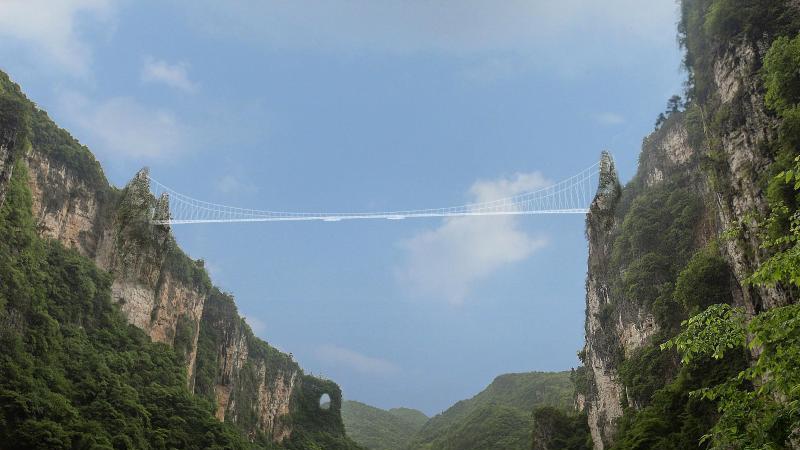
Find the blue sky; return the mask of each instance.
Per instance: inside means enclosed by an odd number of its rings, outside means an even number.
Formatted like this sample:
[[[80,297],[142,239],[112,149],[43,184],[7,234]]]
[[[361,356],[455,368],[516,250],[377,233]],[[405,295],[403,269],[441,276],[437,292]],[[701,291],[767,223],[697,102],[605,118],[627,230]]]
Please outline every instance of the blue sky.
[[[624,180],[632,177],[641,143],[671,94],[680,93],[683,79],[675,36],[677,8],[673,0],[510,0],[412,1],[388,0],[228,0],[224,1],[4,0],[0,2],[0,65],[50,115],[96,153],[112,182],[121,187],[141,166],[149,166],[155,178],[193,197],[245,207],[281,210],[383,210],[449,206],[561,180],[596,162],[602,149],[611,149]],[[175,227],[176,238],[193,257],[205,259],[216,284],[235,295],[240,309],[259,337],[292,354],[307,371],[333,379],[342,386],[345,397],[384,407],[409,406],[432,414],[476,393],[500,373],[536,370],[564,370],[577,365],[576,352],[582,345],[587,243],[581,216],[533,216],[529,217],[367,222],[198,225]]]

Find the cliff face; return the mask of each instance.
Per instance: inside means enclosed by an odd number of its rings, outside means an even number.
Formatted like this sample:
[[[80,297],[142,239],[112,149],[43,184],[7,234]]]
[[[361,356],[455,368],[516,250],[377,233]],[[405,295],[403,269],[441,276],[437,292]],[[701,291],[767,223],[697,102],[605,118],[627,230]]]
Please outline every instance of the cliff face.
[[[204,303],[210,288],[209,282],[201,276],[196,280],[182,278],[174,268],[167,264],[170,253],[178,251],[167,227],[150,225],[148,221],[157,202],[150,195],[146,172],[142,171],[120,192],[110,187],[100,191],[88,185],[86,181],[33,147],[28,151],[25,159],[29,174],[30,189],[33,197],[33,212],[41,236],[59,240],[67,246],[94,260],[98,266],[113,275],[112,296],[130,322],[148,333],[153,340],[171,345],[176,344],[176,338],[188,339],[189,343],[179,350],[184,351],[189,384],[192,384],[197,342]]]
[[[741,227],[743,233],[740,239],[727,240],[725,247],[725,252],[740,283],[760,264],[763,255],[758,237],[758,225],[755,218],[765,217],[768,211],[763,175],[774,161],[767,144],[775,139],[778,126],[778,119],[766,110],[761,76],[759,72],[761,64],[769,46],[767,38],[754,43],[742,42],[730,47],[713,63],[713,74],[716,85],[718,102],[715,106],[721,110],[736,110],[738,118],[722,130],[719,136],[719,145],[722,155],[720,181],[714,188],[718,201],[717,216],[723,230]],[[789,300],[787,293],[779,289],[758,287],[742,291],[743,303],[750,313],[788,304]]]
[[[613,162],[608,154],[604,154],[601,166],[601,184],[587,216],[587,236],[589,251],[586,297],[585,345],[581,355],[589,374],[589,388],[582,403],[588,415],[590,430],[596,449],[604,449],[613,439],[616,420],[623,415],[625,405],[637,407],[637,399],[630,397],[619,375],[620,365],[653,339],[661,331],[663,319],[658,317],[658,288],[674,277],[674,270],[668,266],[685,264],[688,254],[705,246],[715,235],[717,228],[713,210],[704,199],[709,197],[696,158],[696,152],[688,143],[683,113],[674,113],[661,127],[644,141],[638,173],[632,182],[621,189]],[[685,237],[675,248],[670,248],[667,237],[677,233]],[[666,258],[676,258],[676,262],[668,262],[657,257],[666,252]],[[664,210],[652,217],[650,206]],[[643,223],[633,224],[632,219],[643,215]],[[676,201],[672,192],[678,185],[680,196]]]
[[[608,433],[614,419],[622,415],[622,410],[619,400],[623,390],[615,377],[613,356],[607,355],[604,346],[607,332],[600,321],[601,309],[605,305],[610,304],[610,288],[597,271],[610,260],[610,246],[609,237],[614,226],[613,210],[617,203],[620,193],[619,181],[610,155],[604,153],[601,168],[601,184],[598,193],[591,206],[587,222],[587,237],[589,244],[589,269],[586,285],[587,298],[585,331],[586,342],[583,352],[585,365],[590,369],[592,382],[587,398],[582,398],[580,402],[587,410],[593,442],[601,442],[598,448],[602,449],[602,436]]]
[[[690,258],[705,250],[721,256],[732,279],[724,284],[731,303],[744,307],[750,314],[794,302],[790,293],[780,288],[754,288],[744,282],[764,257],[757,221],[768,215],[766,181],[775,157],[770,144],[775,140],[779,121],[765,106],[761,70],[763,59],[777,33],[761,30],[753,35],[719,42],[701,55],[696,50],[686,58],[693,87],[684,111],[675,111],[644,141],[635,178],[620,190],[612,164],[605,163],[600,189],[587,218],[589,254],[586,288],[586,339],[581,359],[589,370],[588,387],[583,405],[587,412],[595,449],[602,450],[613,445],[620,418],[629,410],[642,410],[650,398],[636,395],[634,386],[623,378],[625,364],[674,335],[678,325],[691,312],[678,302],[674,288]],[[690,49],[708,45],[712,38],[698,35],[687,23],[687,11],[708,11],[709,0],[683,0],[683,41]],[[678,362],[674,359],[664,364],[661,386],[674,376]],[[797,2],[786,2],[786,8],[797,8]],[[667,210],[668,217],[658,213]]]
[[[168,197],[154,198],[150,192],[146,170],[140,171],[122,190],[110,186],[90,152],[50,121],[46,114],[31,104],[5,74],[0,74],[0,93],[11,94],[25,106],[30,117],[28,141],[24,155],[12,155],[10,150],[16,137],[15,127],[3,123],[0,132],[0,203],[8,184],[14,159],[20,157],[28,169],[29,186],[33,199],[33,213],[40,235],[57,240],[92,260],[113,276],[112,296],[130,323],[145,331],[153,341],[169,344],[182,357],[186,368],[188,389],[216,403],[218,420],[234,422],[252,441],[285,441],[297,430],[303,435],[315,430],[314,419],[325,423],[324,433],[345,441],[339,408],[342,394],[334,383],[304,375],[302,370],[291,358],[256,338],[238,314],[232,298],[213,288],[201,261],[194,261],[184,254],[177,245],[168,226],[151,224],[150,219],[168,215]],[[321,395],[327,393],[333,399],[330,410],[321,410],[318,403],[308,400],[309,392]],[[198,368],[202,371],[198,384]]]
[[[280,441],[292,433],[292,422],[286,420],[291,414],[292,397],[296,389],[302,382],[302,371],[290,357],[268,346],[254,337],[246,323],[238,316],[233,300],[229,295],[213,289],[204,309],[200,333],[198,372],[195,390],[199,394],[215,401],[217,407],[215,415],[218,419],[242,424],[254,438],[258,431],[272,436]]]

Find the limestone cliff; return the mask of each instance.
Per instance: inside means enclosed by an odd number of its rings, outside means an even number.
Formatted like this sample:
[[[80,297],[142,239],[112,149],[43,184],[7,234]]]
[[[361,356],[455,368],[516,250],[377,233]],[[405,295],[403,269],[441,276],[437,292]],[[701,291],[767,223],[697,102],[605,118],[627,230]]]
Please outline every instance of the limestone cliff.
[[[637,400],[629,397],[618,373],[619,365],[651,340],[660,330],[660,321],[657,317],[655,299],[659,294],[654,288],[668,282],[674,271],[666,266],[684,264],[694,249],[702,248],[716,233],[716,223],[707,202],[699,200],[708,197],[702,177],[694,172],[699,170],[695,152],[688,145],[683,113],[675,113],[660,128],[644,141],[638,174],[629,184],[621,189],[613,162],[608,154],[603,155],[600,187],[587,216],[586,234],[589,245],[588,273],[586,284],[586,343],[581,355],[589,375],[588,391],[584,403],[595,448],[604,449],[606,443],[613,441],[615,422],[623,413],[625,404],[637,407]],[[630,215],[641,214],[645,203],[664,209],[658,216],[644,219],[660,224],[632,238],[636,240],[653,240],[657,242],[636,242],[633,252],[629,248],[628,235],[633,226],[625,224]],[[682,248],[659,248],[660,238],[671,233],[686,234]],[[668,263],[655,256],[666,252],[676,263]],[[670,194],[674,190],[681,193],[680,203]],[[647,271],[648,279],[639,279],[639,271]]]
[[[713,1],[683,0],[682,7],[681,39],[688,52],[686,63],[690,78],[689,99],[683,111],[673,110],[643,142],[637,175],[621,189],[611,162],[605,156],[600,190],[587,217],[587,236],[589,243],[588,274],[586,284],[586,340],[581,355],[589,373],[584,403],[595,448],[601,450],[613,445],[618,422],[628,408],[639,411],[650,399],[633,391],[622,375],[624,364],[669,338],[687,313],[676,299],[672,289],[692,256],[705,249],[724,259],[723,278],[730,272],[730,281],[726,283],[730,302],[742,306],[752,314],[794,301],[790,293],[780,288],[755,288],[744,282],[764,257],[759,236],[758,219],[767,216],[766,179],[775,157],[770,145],[776,138],[778,118],[765,107],[763,79],[760,71],[765,54],[776,37],[779,20],[740,24],[743,31],[726,40],[696,34],[712,28],[704,15]],[[674,377],[677,359],[664,363],[662,384]],[[782,2],[786,8],[777,8],[778,15],[798,6],[796,2]],[[698,16],[707,20],[702,28],[691,23]],[[756,13],[754,21],[764,19]]]
[[[331,439],[337,443],[345,439],[340,414],[341,393],[335,383],[306,375],[290,356],[278,351],[256,337],[238,314],[232,298],[213,287],[201,260],[192,260],[180,250],[167,225],[152,225],[151,219],[168,216],[168,197],[156,198],[150,193],[147,171],[142,169],[122,190],[111,186],[91,153],[51,121],[46,113],[27,100],[18,87],[0,72],[1,108],[18,107],[25,123],[0,123],[0,203],[16,159],[21,159],[27,166],[34,214],[40,235],[60,241],[90,259],[113,276],[112,296],[130,323],[145,331],[153,340],[172,346],[185,363],[188,389],[216,404],[217,419],[235,423],[252,441],[261,442],[303,439],[312,434],[316,443]],[[320,409],[318,399],[325,392],[332,398],[330,410]],[[21,135],[25,145],[14,145]],[[12,152],[11,148],[23,148],[22,154]]]

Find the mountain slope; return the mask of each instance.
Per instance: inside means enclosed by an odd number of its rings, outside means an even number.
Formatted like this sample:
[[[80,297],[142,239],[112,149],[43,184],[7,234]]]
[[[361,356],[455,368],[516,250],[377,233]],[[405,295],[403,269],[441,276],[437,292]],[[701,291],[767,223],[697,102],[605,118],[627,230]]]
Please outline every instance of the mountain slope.
[[[389,410],[392,415],[415,427],[420,428],[429,420],[429,417],[427,416],[421,411],[409,408],[399,407],[401,408],[393,408]]]
[[[460,401],[444,412],[430,419],[415,437],[408,449],[419,450],[457,449],[462,450],[483,449],[490,448],[499,450],[508,449],[530,449],[531,414],[535,407],[549,405],[565,410],[573,407],[574,389],[569,372],[550,373],[540,372],[531,373],[506,374],[497,377],[488,387],[471,399]]]
[[[418,430],[427,422],[428,418],[422,412],[406,408],[399,408],[388,410],[379,409],[356,401],[345,401],[342,405],[342,416],[348,436],[358,443],[372,450],[394,450],[404,448],[410,441]]]
[[[0,207],[5,211],[0,228],[5,229],[0,303],[3,338],[15,357],[4,352],[0,398],[2,445],[20,442],[51,442],[45,447],[76,446],[97,434],[101,448],[110,442],[119,447],[184,447],[188,448],[257,446],[262,447],[349,449],[357,446],[345,437],[340,412],[341,393],[336,383],[306,375],[292,359],[256,337],[238,314],[232,297],[213,287],[201,260],[192,260],[179,248],[167,226],[151,224],[150,219],[168,214],[168,198],[151,196],[145,171],[139,173],[123,190],[110,186],[92,153],[55,124],[0,71]],[[324,394],[331,396],[331,409],[321,410],[318,399]],[[64,359],[64,349],[76,354],[74,359]]]

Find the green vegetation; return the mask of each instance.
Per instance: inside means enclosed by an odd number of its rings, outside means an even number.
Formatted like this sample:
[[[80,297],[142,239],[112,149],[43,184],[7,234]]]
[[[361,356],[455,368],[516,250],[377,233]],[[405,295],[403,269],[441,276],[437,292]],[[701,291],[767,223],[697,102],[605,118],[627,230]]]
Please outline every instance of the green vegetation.
[[[205,268],[203,260],[194,260],[184,253],[172,236],[169,236],[167,243],[163,245],[166,249],[166,256],[162,267],[177,279],[182,281],[188,285],[192,286],[204,293],[211,291],[212,287],[211,281]]]
[[[215,385],[220,384],[230,384],[235,380],[223,379],[223,368],[220,362],[220,354],[227,346],[239,341],[240,335],[249,352],[234,384],[235,388],[231,395],[235,400],[232,411],[228,411],[228,421],[234,416],[238,427],[251,430],[258,430],[258,398],[254,395],[263,379],[260,368],[265,366],[271,373],[298,374],[292,394],[290,415],[277,419],[291,422],[292,436],[280,448],[304,450],[309,449],[339,450],[358,449],[357,445],[344,435],[344,427],[340,415],[341,390],[334,382],[303,374],[299,366],[291,358],[255,336],[250,328],[238,314],[234,299],[231,295],[213,287],[206,301],[200,326],[195,373],[195,393],[210,403],[215,403]],[[251,436],[256,443],[267,448],[279,448],[271,443],[271,436],[255,431]],[[332,403],[329,410],[320,409],[319,401],[322,394],[329,394]]]
[[[377,408],[356,401],[344,401],[342,407],[342,417],[348,436],[361,445],[372,450],[396,450],[405,448],[419,429],[427,422],[428,418],[420,411],[404,408],[385,410]]]
[[[571,433],[571,437],[563,442],[590,442],[585,417],[580,418],[572,413],[576,379],[586,381],[585,371],[581,369],[575,371],[554,373],[538,372],[499,375],[485,390],[470,399],[460,401],[441,414],[429,419],[421,412],[405,408],[399,408],[386,411],[356,402],[344,402],[342,414],[349,436],[371,450],[530,450],[532,443],[532,431],[540,430],[545,431],[544,427],[535,428],[532,412],[535,408],[548,407],[539,413],[543,426],[558,425],[558,434]],[[552,418],[545,418],[552,412],[556,415]],[[576,446],[574,450],[582,450],[586,447]]]
[[[654,336],[648,344],[640,348],[622,362],[619,368],[619,376],[626,389],[625,395],[621,400],[626,409],[618,425],[617,436],[613,449],[676,449],[695,448],[702,437],[713,424],[716,416],[712,400],[692,397],[690,393],[694,390],[713,385],[737,372],[747,365],[745,352],[732,353],[722,360],[700,361],[696,364],[680,365],[678,355],[673,351],[664,351],[659,344],[665,342],[675,331],[671,326],[673,322],[661,322],[662,331]],[[731,283],[728,269],[716,252],[717,247],[713,245],[696,253],[677,277],[674,291],[664,299],[674,299],[669,304],[672,311],[671,317],[684,317],[687,311],[696,309],[695,294],[702,294],[701,299],[711,298],[730,301]]]
[[[393,408],[387,411],[394,416],[408,423],[415,427],[422,427],[430,418],[422,412],[418,410],[409,408],[400,407],[398,408]]]
[[[619,377],[626,389],[625,394],[620,400],[625,407],[625,412],[618,424],[616,441],[613,448],[618,450],[649,449],[679,449],[696,448],[701,438],[713,424],[716,416],[714,403],[709,399],[696,398],[690,395],[691,391],[712,385],[736,373],[747,365],[745,353],[732,353],[722,360],[703,361],[690,365],[679,365],[679,359],[674,351],[661,351],[659,344],[665,342],[674,331],[670,322],[662,322],[662,331],[654,336],[649,343],[640,348],[622,362],[619,368]],[[680,300],[686,293],[705,292],[712,298],[725,298],[730,296],[730,283],[727,277],[710,276],[716,283],[707,283],[710,273],[707,269],[719,262],[712,246],[697,253],[677,277],[676,288],[663,295],[665,300],[670,300],[671,317],[681,317],[686,314],[685,303]]]
[[[735,282],[731,271],[727,263],[720,255],[717,245],[713,245],[696,253],[681,272],[677,279],[673,297],[683,308],[688,314],[695,314],[713,304],[729,303],[733,301],[731,293]]]
[[[93,263],[55,242],[42,240],[35,232],[25,166],[17,163],[0,215],[0,342],[0,442],[13,443],[17,449],[184,448],[246,448],[250,445],[231,427],[215,420],[210,411],[211,405],[191,395],[186,389],[185,373],[180,357],[168,346],[152,343],[144,333],[127,323],[110,299],[110,277],[96,268]]]
[[[754,275],[753,282],[770,284],[781,283],[797,286],[800,282],[800,240],[797,235],[800,228],[800,216],[797,209],[800,204],[800,138],[800,77],[797,72],[800,65],[800,34],[792,39],[783,37],[776,40],[765,57],[764,68],[764,77],[766,88],[765,99],[768,107],[772,108],[782,119],[775,148],[776,160],[770,171],[775,175],[769,179],[767,190],[767,197],[770,207],[770,215],[763,224],[762,238],[765,250],[772,252],[773,256],[763,264]]]
[[[533,372],[532,373],[508,374],[499,376],[483,391],[471,399],[458,402],[446,411],[432,418],[420,431],[409,448],[413,450],[428,450],[451,449],[464,450],[493,449],[502,450],[529,449],[531,445],[532,413],[534,408],[541,406],[552,406],[562,410],[571,410],[574,396],[574,387],[570,378],[570,372],[551,373]]]
[[[105,176],[99,163],[87,147],[80,144],[66,131],[56,126],[49,117],[45,111],[40,109],[26,98],[18,85],[12,82],[6,73],[0,72],[0,92],[4,98],[13,100],[24,114],[25,119],[31,129],[30,142],[33,147],[53,160],[63,165],[75,173],[93,189],[103,192],[109,188]],[[5,123],[0,123],[0,129],[8,130]]]
[[[293,402],[295,406],[291,416],[291,422],[294,427],[291,438],[285,445],[286,449],[297,450],[357,450],[361,448],[348,438],[341,431],[345,429],[340,415],[341,407],[341,390],[333,381],[319,379],[309,375],[303,375],[300,381],[301,387],[293,392]],[[320,399],[323,394],[328,394],[331,400],[328,410],[320,408]]]
[[[699,196],[690,188],[685,186],[690,183],[684,177],[668,180],[635,196],[618,232],[614,238],[609,273],[615,304],[609,304],[605,316],[600,318],[603,324],[609,324],[613,315],[611,311],[629,304],[651,309],[655,312],[660,325],[669,328],[675,320],[675,301],[671,295],[678,275],[683,267],[692,255],[697,225],[703,209]],[[620,359],[619,350],[611,348],[615,358]]]
[[[686,329],[678,336],[667,343],[667,347],[675,346],[682,353],[685,364],[702,363],[710,359],[717,360],[726,357],[731,353],[744,353],[746,348],[757,351],[758,355],[753,365],[747,366],[712,385],[693,390],[689,395],[695,399],[705,399],[717,402],[719,417],[705,437],[714,449],[744,448],[770,449],[785,448],[792,439],[796,439],[794,432],[800,428],[800,373],[797,369],[800,364],[800,304],[775,308],[760,314],[747,324],[743,311],[724,305],[714,305],[686,322]],[[752,337],[748,344],[747,335]]]
[[[737,287],[730,268],[713,242],[698,251],[691,225],[684,228],[687,241],[662,229],[640,228],[659,216],[645,210],[633,211],[639,199],[651,195],[652,189],[628,193],[628,186],[623,193],[624,220],[631,223],[631,231],[621,227],[620,235],[631,235],[627,240],[615,239],[613,253],[616,260],[609,274],[618,296],[628,302],[654,300],[650,309],[656,316],[660,330],[648,344],[622,360],[618,371],[625,388],[625,413],[619,421],[613,449],[745,448],[776,449],[789,447],[793,431],[800,430],[797,368],[800,364],[800,311],[796,305],[773,308],[748,319],[742,310],[732,306]],[[731,195],[729,168],[720,145],[722,136],[745,125],[750,106],[743,90],[723,105],[715,94],[713,63],[742,42],[757,46],[773,42],[760,68],[757,64],[749,76],[756,81],[763,78],[766,105],[779,119],[774,138],[765,143],[767,155],[775,159],[763,177],[770,215],[753,227],[754,214],[739,218],[739,227],[723,234],[723,239],[739,239],[756,233],[763,244],[761,262],[749,282],[755,285],[778,285],[793,298],[800,290],[800,219],[798,213],[800,161],[796,160],[800,147],[800,37],[791,38],[800,28],[800,14],[781,0],[685,0],[681,2],[680,38],[686,50],[685,64],[689,72],[688,101],[683,119],[692,146],[703,153],[700,161],[715,190],[727,198]],[[651,256],[646,251],[630,252],[636,248],[637,234],[658,233],[652,246],[658,254]],[[606,316],[614,317],[619,305]],[[674,186],[687,186],[685,179]],[[746,174],[756,179],[762,174]]]
[[[29,122],[28,117],[25,113],[23,103],[10,95],[0,94],[0,130],[2,130],[0,137],[5,145],[7,141],[11,153],[10,160],[12,162],[20,155],[23,149],[24,142],[28,134]]]
[[[653,354],[653,348],[642,350],[629,361],[625,360],[617,335],[613,331],[620,315],[633,315],[639,309],[652,311],[660,328],[666,333],[677,328],[685,313],[680,301],[673,294],[679,282],[682,292],[694,289],[697,285],[689,274],[682,272],[690,258],[701,259],[694,252],[698,225],[704,211],[701,198],[692,187],[692,181],[682,174],[669,175],[658,185],[646,188],[640,174],[622,190],[615,212],[617,221],[622,224],[614,229],[611,240],[609,264],[590,263],[593,274],[608,284],[611,290],[610,302],[603,305],[597,318],[601,326],[594,343],[595,353],[622,368],[628,383],[638,382],[633,391],[636,405],[645,406],[649,395],[662,386],[675,372],[670,361],[639,356]],[[655,337],[663,342],[672,335]],[[649,380],[648,386],[639,385],[643,379]],[[647,368],[636,361],[646,362]]]
[[[748,322],[744,310],[717,303],[683,323],[683,332],[665,344],[665,348],[676,347],[681,354],[683,363],[689,365],[727,358],[731,353],[744,353],[746,349],[758,355],[754,362],[714,384],[693,390],[690,396],[717,402],[719,417],[704,438],[716,449],[741,448],[783,448],[796,438],[796,430],[800,429],[800,360],[800,304],[774,308],[759,314]],[[783,283],[796,289],[800,287],[800,259],[798,250],[800,239],[800,214],[795,203],[787,204],[784,197],[770,198],[771,214],[765,221],[764,248],[773,251],[750,278],[750,283],[773,285]],[[800,192],[800,157],[793,167],[774,176],[773,184],[789,185],[797,196]],[[790,219],[785,235],[780,232],[779,224],[788,215]],[[786,44],[782,42],[775,42],[779,47]]]
[[[338,403],[329,411],[320,411],[317,400],[324,391],[337,403],[341,395],[337,384],[305,375],[289,357],[256,338],[238,315],[232,298],[213,288],[201,260],[195,261],[185,255],[165,228],[151,225],[148,220],[158,202],[150,193],[145,180],[137,178],[122,191],[109,186],[92,154],[55,124],[21,93],[20,89],[0,71],[0,142],[11,151],[4,157],[0,180],[0,331],[0,448],[27,449],[303,449],[347,450],[360,448],[345,436]],[[111,298],[112,275],[97,268],[91,260],[38,235],[31,209],[33,202],[28,186],[27,162],[41,156],[61,166],[80,182],[71,191],[41,179],[44,207],[60,207],[73,196],[97,199],[100,218],[96,232],[101,233],[114,227],[117,263],[113,275],[136,276],[137,265],[160,270],[159,284],[168,276],[197,291],[211,294],[200,327],[196,380],[199,396],[187,390],[186,360],[192,348],[198,325],[189,315],[178,316],[173,346],[152,342],[144,332],[129,323]],[[290,404],[290,414],[276,419],[290,422],[291,436],[278,446],[267,436],[258,434],[255,400],[258,364],[298,373]],[[219,422],[214,416],[214,385],[219,375],[218,349],[225,341],[219,323],[242,327],[249,356],[237,385],[238,407],[235,421]]]
[[[654,391],[647,406],[638,410],[628,408],[618,424],[617,439],[612,449],[640,450],[651,449],[684,449],[697,448],[702,437],[713,424],[716,418],[714,402],[689,395],[696,389],[712,385],[735,373],[737,369],[746,366],[746,356],[742,353],[723,361],[702,361],[690,367],[682,366],[676,378],[661,388]]]
[[[507,450],[526,449],[530,447],[531,412],[500,404],[483,405],[471,410],[468,414],[450,428],[446,429],[432,441],[417,448],[446,450],[489,449]]]
[[[688,72],[688,93],[691,101],[704,105],[710,100],[714,85],[712,66],[714,59],[730,46],[743,41],[754,43],[759,40],[794,34],[800,25],[800,15],[796,9],[789,6],[785,0],[681,0],[681,20],[679,24],[679,39],[685,50],[684,65]]]
[[[550,406],[536,408],[533,413],[532,450],[589,450],[593,448],[588,425],[588,420],[585,414],[568,413],[563,410]]]
[[[259,380],[257,361],[261,361],[272,370],[283,373],[291,373],[300,369],[289,356],[280,352],[254,336],[244,320],[239,316],[233,297],[214,288],[205,303],[200,327],[196,360],[195,392],[211,402],[215,401],[215,384],[222,384],[222,365],[219,360],[219,354],[225,346],[235,342],[239,333],[244,334],[244,343],[249,351],[248,358],[240,372],[240,377],[236,380],[236,409],[235,414],[238,426],[247,429],[258,429],[258,420],[256,404],[258,400],[252,393],[257,392]],[[270,441],[269,436],[256,435],[256,439],[264,444]],[[231,383],[232,379],[224,382]]]

